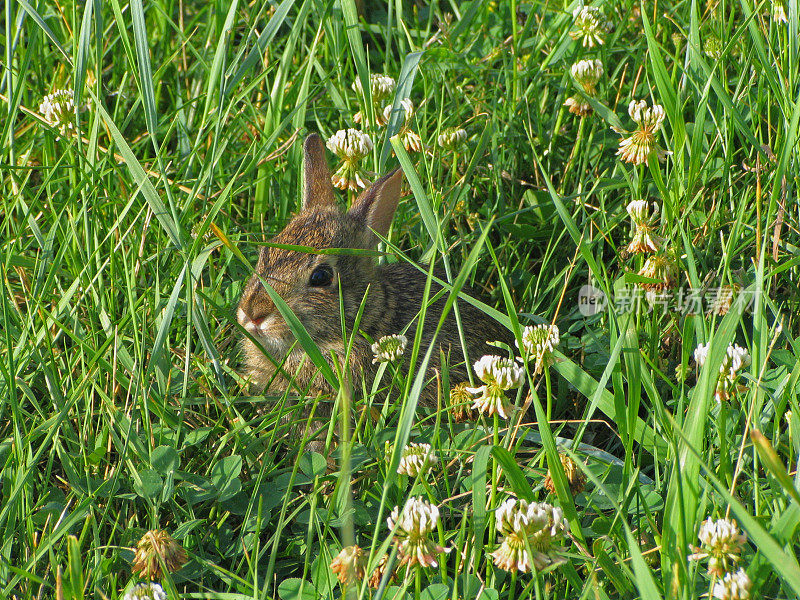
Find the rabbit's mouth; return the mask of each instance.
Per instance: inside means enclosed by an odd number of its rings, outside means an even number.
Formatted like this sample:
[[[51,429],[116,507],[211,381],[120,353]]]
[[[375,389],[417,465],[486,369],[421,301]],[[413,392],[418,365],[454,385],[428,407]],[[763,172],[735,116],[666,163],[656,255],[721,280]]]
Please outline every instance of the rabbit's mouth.
[[[293,339],[293,338],[287,331],[283,319],[279,316],[270,315],[264,318],[254,319],[250,317],[240,308],[237,315],[240,325],[251,335],[263,345],[266,350],[272,354],[276,354],[287,351]]]
[[[304,354],[296,338],[284,320],[280,315],[270,315],[263,318],[252,318],[240,307],[237,314],[239,324],[262,346],[264,351],[274,357],[286,357],[290,352],[299,356]],[[318,332],[309,326],[302,313],[298,313],[298,318],[303,322],[312,338],[321,350],[331,349],[340,350],[342,345],[340,338],[316,337]]]

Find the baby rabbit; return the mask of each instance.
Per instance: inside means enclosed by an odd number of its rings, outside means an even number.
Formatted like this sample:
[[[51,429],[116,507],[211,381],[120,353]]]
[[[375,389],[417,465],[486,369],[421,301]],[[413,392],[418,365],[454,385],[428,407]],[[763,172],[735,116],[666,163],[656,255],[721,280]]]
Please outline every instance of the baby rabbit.
[[[259,279],[266,281],[294,312],[328,361],[333,365],[332,352],[343,369],[347,350],[342,335],[340,296],[343,308],[348,337],[366,293],[365,307],[350,352],[347,373],[357,394],[363,377],[370,386],[375,369],[370,341],[359,332],[376,341],[383,336],[404,333],[410,341],[414,339],[427,276],[407,263],[377,264],[375,257],[367,254],[317,254],[275,247],[263,247],[260,252],[255,274],[247,283],[238,306],[237,320],[258,344],[248,337],[243,339],[244,356],[249,378],[254,387],[263,390],[271,380],[271,390],[287,389],[294,380],[294,388],[326,393],[335,392],[299,345]],[[379,238],[373,232],[386,236],[399,201],[402,171],[397,169],[379,179],[356,199],[349,210],[343,212],[336,203],[322,139],[311,133],[304,142],[304,184],[301,210],[272,241],[276,244],[297,245],[321,249],[375,249]],[[514,338],[509,331],[462,299],[458,304],[470,365],[465,366],[455,316],[452,309],[436,340],[437,348],[432,354],[427,374],[431,379],[438,368],[441,348],[450,361],[450,379],[454,384],[467,380],[467,368],[483,355],[501,353],[485,342],[497,340],[512,343]],[[447,294],[427,308],[422,337],[421,359],[429,345],[447,298]],[[423,404],[435,407],[437,392],[435,382],[429,382],[420,399]],[[434,282],[430,292],[431,297],[442,288]],[[281,372],[276,376],[276,366],[285,359]],[[407,355],[403,360],[403,369],[407,372],[409,359]],[[263,350],[270,354],[274,362],[264,355]]]

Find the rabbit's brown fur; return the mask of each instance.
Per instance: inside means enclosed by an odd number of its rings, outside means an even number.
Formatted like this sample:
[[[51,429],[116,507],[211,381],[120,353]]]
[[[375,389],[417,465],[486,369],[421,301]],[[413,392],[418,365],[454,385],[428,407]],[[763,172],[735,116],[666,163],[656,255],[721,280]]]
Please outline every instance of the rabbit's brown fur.
[[[294,337],[264,288],[260,278],[269,283],[297,316],[330,363],[333,352],[341,365],[346,354],[340,317],[340,292],[349,336],[365,293],[367,298],[359,329],[372,339],[405,332],[410,342],[414,336],[427,276],[408,263],[378,264],[373,256],[349,254],[317,254],[270,246],[262,248],[254,275],[247,284],[240,300],[238,313],[239,321],[279,364],[294,342]],[[322,141],[317,135],[309,135],[304,144],[305,185],[302,210],[271,242],[278,244],[307,246],[319,250],[335,248],[354,249],[374,249],[379,241],[373,231],[386,236],[399,199],[402,172],[397,170],[378,180],[357,199],[349,211],[344,212],[336,205]],[[255,387],[262,389],[273,379],[270,389],[287,389],[291,378],[296,388],[325,393],[335,392],[298,345],[285,360],[282,373],[275,377],[276,367],[247,336],[242,342],[248,374]],[[501,340],[509,344],[513,339],[509,331],[465,301],[459,301],[458,305],[470,362],[499,350],[487,345],[487,341]],[[449,356],[451,381],[456,383],[467,379],[455,317],[452,310],[437,338],[437,345]],[[361,389],[361,378],[366,377],[369,386],[375,370],[370,343],[363,335],[356,334],[350,354],[348,372],[355,390]],[[442,298],[427,308],[423,331],[420,359],[428,348],[447,297]],[[326,269],[326,264],[333,276],[328,286],[311,285],[310,277],[316,268]],[[436,385],[425,386],[421,401],[429,406],[435,403]],[[428,374],[439,368],[439,349],[432,353]],[[434,282],[430,297],[442,288]]]

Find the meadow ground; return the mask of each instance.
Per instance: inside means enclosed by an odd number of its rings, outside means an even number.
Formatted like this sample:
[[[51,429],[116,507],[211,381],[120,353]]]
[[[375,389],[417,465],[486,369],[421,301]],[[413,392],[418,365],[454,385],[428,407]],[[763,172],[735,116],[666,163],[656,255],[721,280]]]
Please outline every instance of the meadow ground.
[[[799,208],[800,6],[796,0],[620,1],[584,7],[574,2],[387,2],[345,0],[85,2],[8,0],[2,10],[1,106],[0,293],[0,597],[27,598],[207,598],[543,598],[799,598],[800,512]],[[334,405],[322,453],[292,435],[302,418],[294,393],[253,394],[242,376],[235,308],[260,246],[287,223],[300,198],[302,139],[312,131],[328,140],[349,127],[371,136],[362,158],[327,156],[341,183],[372,178],[401,164],[408,184],[380,260],[447,264],[449,280],[481,290],[485,312],[513,331],[522,347],[498,348],[497,355],[530,358],[499,378],[488,362],[471,371],[472,394],[442,371],[439,410],[415,409],[425,375],[403,377],[397,364],[418,350],[412,332],[403,357],[381,364],[379,385],[391,391],[306,399]],[[490,412],[504,398],[498,387],[508,388],[508,418]],[[333,435],[348,411],[357,416],[352,430]]]

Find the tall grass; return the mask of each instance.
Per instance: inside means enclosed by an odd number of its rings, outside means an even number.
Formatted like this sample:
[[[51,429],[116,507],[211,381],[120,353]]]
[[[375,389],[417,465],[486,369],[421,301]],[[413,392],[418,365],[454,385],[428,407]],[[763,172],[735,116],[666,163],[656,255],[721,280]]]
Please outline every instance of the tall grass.
[[[798,0],[784,4],[788,23],[773,19],[776,3],[625,1],[602,6],[613,26],[601,46],[584,47],[570,36],[575,2],[354,2],[354,1],[5,3],[1,36],[0,596],[14,598],[121,598],[139,579],[131,571],[134,549],[145,530],[166,529],[189,553],[189,563],[160,581],[170,598],[698,598],[715,591],[707,560],[689,560],[705,518],[734,518],[749,540],[731,570],[745,568],[754,598],[800,597],[800,39]],[[377,175],[400,164],[409,186],[386,244],[388,259],[444,264],[454,290],[468,283],[484,294],[481,308],[518,334],[530,323],[557,323],[562,335],[552,366],[537,374],[531,362],[510,421],[474,415],[459,422],[448,405],[449,389],[459,382],[442,373],[441,409],[417,407],[424,373],[406,381],[393,364],[381,369],[381,384],[393,383],[387,402],[370,393],[305,401],[333,403],[344,432],[355,414],[354,427],[342,436],[333,419],[321,438],[326,440],[326,456],[309,450],[293,434],[307,415],[294,410],[293,392],[251,395],[240,371],[235,305],[253,265],[258,246],[279,230],[298,207],[302,136],[352,127],[354,112],[368,110],[350,86],[380,72],[398,79],[389,126],[374,131],[375,147],[365,166]],[[497,509],[509,496],[559,506],[569,524],[559,563],[532,573],[508,573],[491,556],[503,538],[496,533]],[[439,556],[439,567],[388,569],[377,591],[366,583],[383,556],[396,567],[401,557],[385,520],[412,495],[438,505],[442,517],[432,538],[451,551]],[[622,299],[655,282],[643,256],[627,252],[632,230],[625,206],[641,198],[659,207],[652,229],[661,238],[659,254],[675,265],[665,301],[623,310]],[[663,105],[666,117],[657,142],[670,153],[630,166],[616,156],[620,136],[609,127],[633,128],[626,108],[632,99]],[[581,58],[601,58],[605,68],[589,117],[572,116],[563,104],[569,96],[582,96],[569,68]],[[77,106],[76,130],[61,132],[41,115],[39,104],[47,93],[72,88]],[[329,565],[343,546],[358,544],[368,557],[366,578],[345,592]],[[739,343],[753,359],[727,400],[715,401],[719,371],[729,344]],[[430,443],[439,461],[429,474],[413,478],[396,473],[403,447],[411,441]],[[405,150],[395,135],[403,126],[401,100],[411,98],[416,106],[410,125],[427,146],[421,154]],[[607,310],[585,317],[578,297],[585,284],[603,291]],[[450,127],[464,127],[469,141],[456,152],[437,146],[437,136]],[[741,302],[726,311],[708,311],[716,290],[728,285]],[[579,493],[560,466],[567,455],[588,480]],[[681,311],[677,300],[704,297],[700,311]],[[711,342],[706,362],[698,368],[693,351]]]

